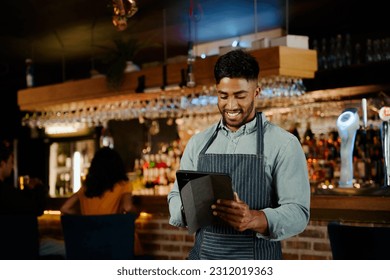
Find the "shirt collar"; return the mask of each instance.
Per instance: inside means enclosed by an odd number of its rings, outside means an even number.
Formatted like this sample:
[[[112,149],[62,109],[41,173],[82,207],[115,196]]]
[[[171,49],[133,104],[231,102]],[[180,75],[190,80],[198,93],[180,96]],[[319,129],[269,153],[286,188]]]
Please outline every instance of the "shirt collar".
[[[222,118],[220,121],[220,126],[225,134],[226,135],[233,134],[233,133],[237,136],[240,136],[244,134],[249,134],[255,131],[256,131],[257,127],[256,126],[256,116],[254,119],[247,123],[241,126],[237,131],[233,132],[228,128],[228,127],[224,125],[223,120]],[[263,118],[264,120],[264,115]]]

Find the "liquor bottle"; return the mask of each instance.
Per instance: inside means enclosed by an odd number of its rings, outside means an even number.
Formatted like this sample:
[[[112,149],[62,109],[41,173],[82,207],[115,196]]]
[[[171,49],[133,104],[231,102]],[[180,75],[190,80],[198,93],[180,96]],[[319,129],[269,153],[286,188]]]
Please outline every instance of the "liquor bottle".
[[[31,58],[27,58],[25,61],[26,65],[26,83],[27,87],[33,87],[34,85],[34,75],[33,66],[33,62]]]
[[[354,53],[355,51],[353,58],[353,64],[357,64],[358,65],[362,64],[363,60],[364,61],[362,57],[362,48],[360,43],[356,43],[354,49]]]
[[[321,70],[323,69],[325,70],[329,68],[328,59],[327,45],[327,41],[326,38],[322,38],[321,44],[321,48],[319,58],[320,61],[319,64]]]
[[[383,160],[382,145],[380,139],[380,133],[379,129],[375,130],[376,129],[372,129],[372,143],[370,151],[371,164],[371,168],[370,172],[371,178],[376,184],[382,186],[383,184],[384,174],[384,170],[383,166],[384,166]]]
[[[100,142],[100,147],[108,147],[112,149],[114,148],[114,140],[108,127],[106,123],[105,126],[104,124],[101,131]]]
[[[307,122],[306,129],[302,139],[302,147],[304,152],[307,159],[310,158],[314,157],[315,152],[314,151],[315,147],[315,143],[314,134],[311,129],[311,123],[309,122]]]
[[[351,36],[350,34],[346,34],[345,39],[344,50],[345,64],[346,66],[350,66],[352,63],[352,49],[351,40]]]
[[[367,39],[366,44],[365,63],[369,63],[373,62],[374,57],[373,56],[372,41],[371,39]]]
[[[333,36],[330,40],[330,45],[328,57],[328,63],[329,69],[336,69],[338,67],[336,57],[336,40]]]
[[[336,37],[335,55],[335,64],[336,68],[340,68],[344,66],[345,66],[345,57],[342,45],[342,38],[341,34],[338,34]]]

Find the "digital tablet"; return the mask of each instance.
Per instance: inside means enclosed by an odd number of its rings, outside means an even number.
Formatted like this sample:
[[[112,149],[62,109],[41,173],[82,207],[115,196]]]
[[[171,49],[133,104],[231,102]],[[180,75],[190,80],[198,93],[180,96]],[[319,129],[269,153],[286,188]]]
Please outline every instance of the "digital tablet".
[[[180,194],[189,234],[196,232],[200,228],[204,226],[220,224],[224,222],[218,217],[213,215],[211,207],[218,199],[234,200],[234,196],[231,176],[226,173],[200,172],[196,171],[178,170],[176,173]]]
[[[222,176],[225,177],[229,177],[231,181],[231,176],[227,173],[211,172],[207,172],[188,170],[177,170],[176,173],[176,177],[179,189],[180,192],[184,186],[190,181],[195,179],[209,175],[216,175],[216,177]]]

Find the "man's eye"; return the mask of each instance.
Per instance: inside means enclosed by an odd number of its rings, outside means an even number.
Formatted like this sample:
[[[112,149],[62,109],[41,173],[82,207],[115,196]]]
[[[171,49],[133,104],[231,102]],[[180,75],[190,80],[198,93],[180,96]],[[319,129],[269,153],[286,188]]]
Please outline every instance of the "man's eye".
[[[227,99],[227,95],[220,95],[219,98],[222,99]]]

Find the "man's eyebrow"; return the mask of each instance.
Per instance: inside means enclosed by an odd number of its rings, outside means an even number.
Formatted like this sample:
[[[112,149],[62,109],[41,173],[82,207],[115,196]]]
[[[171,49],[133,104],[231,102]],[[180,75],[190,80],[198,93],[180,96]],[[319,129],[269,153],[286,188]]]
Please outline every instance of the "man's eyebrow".
[[[240,90],[232,93],[235,95],[243,93],[247,93],[249,91],[244,90]],[[227,94],[227,92],[222,90],[218,90],[217,92],[221,94]]]
[[[245,93],[249,92],[246,90],[242,90],[232,93],[236,95],[238,94]]]

